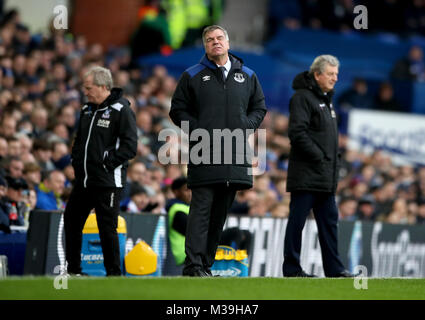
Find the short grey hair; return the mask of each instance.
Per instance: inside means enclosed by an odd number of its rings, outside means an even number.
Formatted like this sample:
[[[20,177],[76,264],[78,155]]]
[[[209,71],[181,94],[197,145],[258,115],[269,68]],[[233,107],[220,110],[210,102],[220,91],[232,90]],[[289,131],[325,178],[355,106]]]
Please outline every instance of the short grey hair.
[[[326,66],[327,65],[329,65],[339,67],[340,63],[338,59],[334,56],[330,55],[321,55],[317,57],[316,57],[310,67],[310,71],[309,72],[310,74],[314,74],[316,72],[319,74],[323,73]]]
[[[112,75],[110,70],[106,68],[98,66],[93,66],[95,67],[92,67],[85,73],[83,78],[85,79],[89,76],[93,76],[93,84],[97,86],[105,86],[107,90],[111,90],[113,86],[113,80]]]
[[[218,25],[212,25],[204,28],[202,35],[202,39],[204,46],[206,43],[206,34],[213,31],[218,29],[222,31],[223,31],[224,34],[227,41],[229,41],[229,38],[228,33],[225,28],[222,27]]]

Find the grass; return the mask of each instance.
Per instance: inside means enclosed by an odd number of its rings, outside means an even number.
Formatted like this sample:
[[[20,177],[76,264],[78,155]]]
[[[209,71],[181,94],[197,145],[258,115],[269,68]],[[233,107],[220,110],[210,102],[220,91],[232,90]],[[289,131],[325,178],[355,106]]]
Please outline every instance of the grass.
[[[367,285],[368,289],[359,290],[354,288],[354,279],[343,279],[321,278],[316,279],[294,278],[197,278],[175,277],[150,277],[134,278],[126,277],[104,278],[95,277],[71,278],[67,280],[67,289],[54,289],[55,277],[10,277],[0,280],[0,300],[15,300],[24,299],[47,300],[82,300],[93,299],[98,300],[121,299],[130,300],[134,299],[145,300],[305,300],[425,300],[425,279],[368,279]]]

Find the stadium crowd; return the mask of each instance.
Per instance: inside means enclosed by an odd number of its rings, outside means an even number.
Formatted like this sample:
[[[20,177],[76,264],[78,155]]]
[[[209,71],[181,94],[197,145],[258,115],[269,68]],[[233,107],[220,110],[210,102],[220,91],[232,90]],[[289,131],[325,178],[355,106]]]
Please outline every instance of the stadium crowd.
[[[349,0],[288,0],[284,1],[276,0],[271,0],[269,3],[269,32],[271,36],[277,30],[280,25],[293,29],[304,27],[315,29],[325,29],[344,32],[348,32],[353,30],[352,25],[355,18],[354,7],[360,5],[367,8],[368,14],[368,30],[374,32],[387,32],[396,33],[404,36],[413,35],[425,35],[425,2],[422,0],[375,0],[371,1]]]
[[[167,200],[174,198],[171,188],[172,181],[186,173],[185,164],[162,164],[158,158],[158,152],[165,142],[157,140],[161,129],[177,129],[171,122],[168,115],[176,81],[163,66],[154,66],[149,70],[141,69],[131,62],[131,55],[127,48],[116,48],[106,51],[100,44],[88,44],[84,36],[70,34],[52,28],[49,36],[31,36],[29,29],[20,19],[19,12],[12,10],[3,15],[0,26],[0,228],[8,233],[10,225],[27,226],[31,209],[60,210],[65,208],[74,177],[71,161],[70,150],[81,107],[84,102],[81,85],[81,77],[91,65],[101,65],[109,68],[114,76],[114,85],[123,89],[136,115],[138,130],[138,152],[128,169],[128,183],[125,189],[121,209],[133,213],[149,212],[155,214],[164,214]],[[347,149],[348,136],[340,135],[341,158],[340,179],[337,196],[341,220],[377,220],[391,223],[412,224],[425,222],[425,168],[410,165],[396,166],[388,155],[378,149],[371,156]],[[265,173],[256,176],[253,189],[239,192],[230,211],[236,214],[255,216],[288,217],[289,209],[289,197],[286,191],[286,178],[287,162],[290,146],[288,135],[288,117],[275,110],[269,110],[262,124],[267,133],[267,147]]]

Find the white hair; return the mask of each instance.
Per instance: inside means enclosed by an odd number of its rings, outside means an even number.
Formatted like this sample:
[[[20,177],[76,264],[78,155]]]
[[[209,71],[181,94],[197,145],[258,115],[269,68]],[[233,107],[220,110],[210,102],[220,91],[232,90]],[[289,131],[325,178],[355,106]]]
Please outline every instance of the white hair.
[[[93,78],[93,84],[97,86],[105,86],[107,90],[111,90],[113,86],[113,81],[112,77],[111,72],[110,70],[103,67],[97,66],[93,66],[95,67],[90,68],[85,74],[83,78],[85,79],[92,74]]]
[[[326,66],[327,65],[329,65],[339,67],[340,63],[338,59],[334,56],[330,55],[321,55],[317,57],[316,57],[310,67],[310,72],[308,73],[313,74],[317,72],[319,74],[323,73]]]

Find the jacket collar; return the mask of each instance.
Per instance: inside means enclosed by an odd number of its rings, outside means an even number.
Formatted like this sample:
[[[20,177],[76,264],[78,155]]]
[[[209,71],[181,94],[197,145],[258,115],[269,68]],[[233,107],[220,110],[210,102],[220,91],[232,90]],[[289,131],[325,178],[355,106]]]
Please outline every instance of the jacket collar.
[[[322,91],[315,79],[310,75],[308,71],[305,71],[297,75],[293,81],[292,86],[294,90],[303,89],[307,89],[311,91],[318,97],[326,101],[330,102],[334,94],[334,90],[332,90],[326,94]]]
[[[93,108],[91,109],[93,110],[98,110],[103,109],[113,104],[119,100],[122,96],[123,94],[123,90],[120,88],[115,88],[117,87],[113,88],[112,87],[110,94],[101,104],[97,105],[93,103],[88,103],[86,104]]]
[[[231,62],[231,70],[234,69],[242,69],[243,64],[243,60],[240,58],[229,52],[229,58]],[[213,61],[209,60],[206,54],[204,54],[200,61],[200,64],[205,66],[210,69],[216,69],[218,68],[216,64]]]

